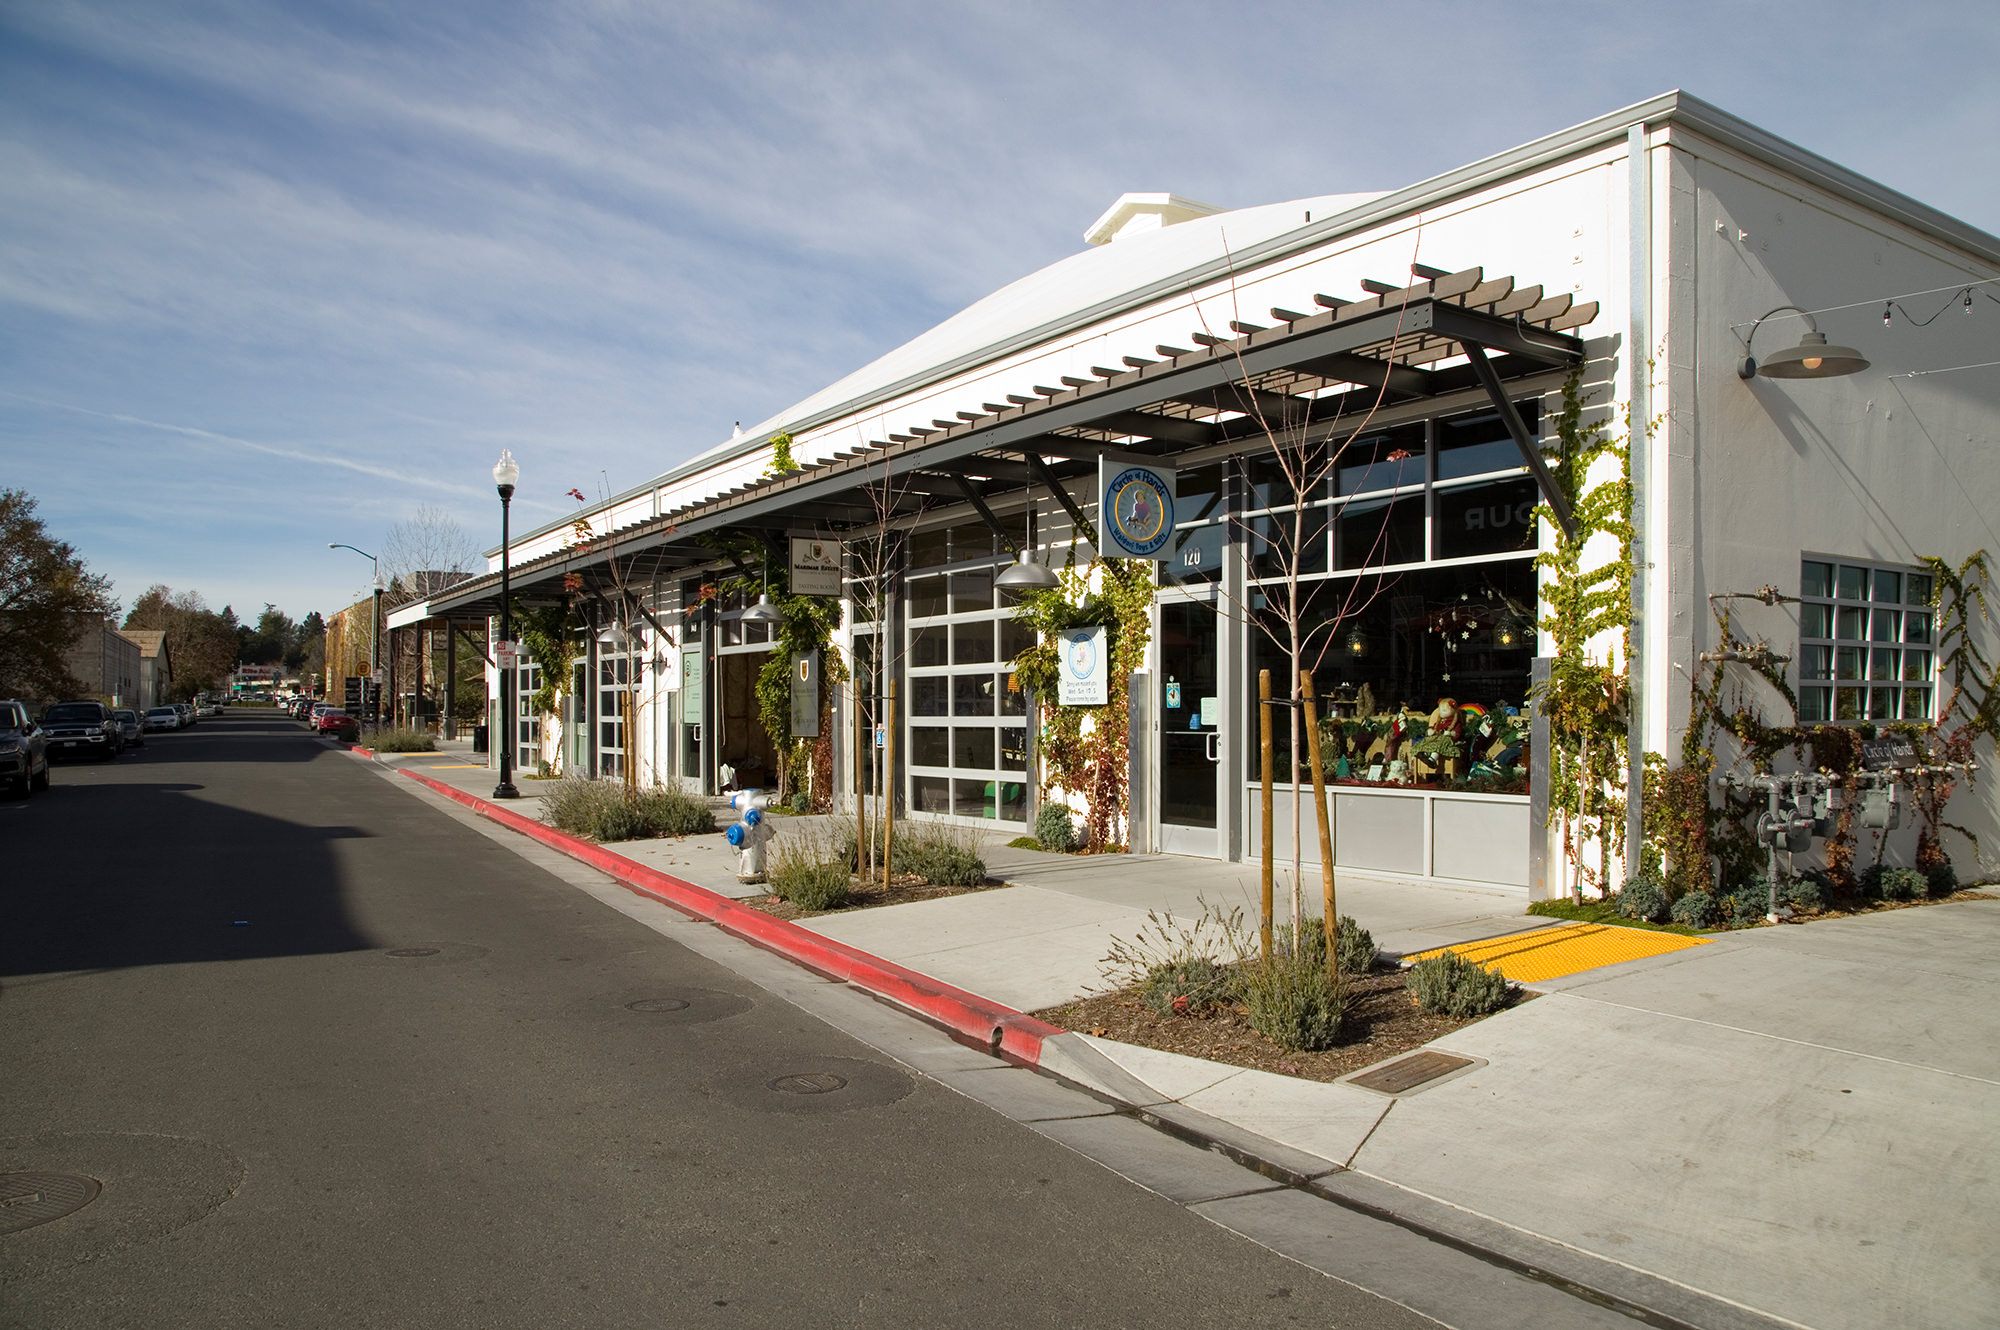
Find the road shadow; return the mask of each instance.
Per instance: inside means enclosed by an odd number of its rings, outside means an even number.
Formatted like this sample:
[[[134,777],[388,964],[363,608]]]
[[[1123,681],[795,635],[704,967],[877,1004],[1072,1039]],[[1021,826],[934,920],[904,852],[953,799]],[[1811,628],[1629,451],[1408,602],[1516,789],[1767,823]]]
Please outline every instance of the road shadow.
[[[107,764],[58,764],[50,791],[0,807],[0,975],[16,982],[22,976],[352,951],[381,945],[355,923],[345,903],[360,866],[341,862],[339,845],[377,838],[365,824],[366,789],[311,764],[349,764],[353,759],[284,722],[237,724],[214,719],[191,732],[156,737],[144,748]]]

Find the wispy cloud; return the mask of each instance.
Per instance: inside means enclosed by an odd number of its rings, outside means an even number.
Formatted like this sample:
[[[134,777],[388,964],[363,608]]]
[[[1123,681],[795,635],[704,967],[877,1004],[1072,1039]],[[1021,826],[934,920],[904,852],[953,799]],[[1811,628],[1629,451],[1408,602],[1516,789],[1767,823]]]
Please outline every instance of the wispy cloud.
[[[146,574],[145,540],[118,514],[145,510],[159,474],[198,455],[261,462],[231,480],[232,521],[157,511],[155,562],[210,577],[183,556],[204,540],[236,584],[204,588],[217,603],[325,594],[323,524],[380,531],[420,501],[442,500],[471,531],[492,525],[487,469],[503,445],[528,467],[519,504],[555,516],[566,488],[629,487],[822,387],[997,287],[1079,249],[1081,229],[1121,190],[1168,189],[1230,206],[1407,183],[1678,84],[1978,224],[2000,215],[2000,151],[1990,134],[1995,26],[1970,2],[1902,13],[1892,26],[1859,2],[1825,5],[1811,30],[1707,0],[1673,7],[1365,6],[1146,4],[1094,10],[1046,4],[756,3],[272,7],[250,3],[126,6],[51,0],[0,9],[0,391],[0,475],[35,490],[58,529]],[[1822,93],[1841,86],[1922,88],[1908,113]]]

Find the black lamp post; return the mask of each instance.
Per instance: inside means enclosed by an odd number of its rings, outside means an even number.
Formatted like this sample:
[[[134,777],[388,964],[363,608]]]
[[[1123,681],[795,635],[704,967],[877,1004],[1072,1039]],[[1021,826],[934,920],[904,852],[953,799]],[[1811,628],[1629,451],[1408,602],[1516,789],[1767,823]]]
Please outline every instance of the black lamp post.
[[[508,450],[503,451],[492,472],[502,507],[501,619],[500,640],[504,647],[511,644],[509,507],[521,471]],[[520,796],[512,781],[512,737],[516,675],[512,653],[501,654],[500,677],[500,778],[493,794],[494,799],[514,799]]]
[[[382,644],[383,622],[382,610],[385,587],[382,579],[378,572],[373,585],[373,618],[371,627],[372,653],[370,685],[374,692],[373,722],[377,730],[381,728],[383,716],[381,684],[382,680]]]

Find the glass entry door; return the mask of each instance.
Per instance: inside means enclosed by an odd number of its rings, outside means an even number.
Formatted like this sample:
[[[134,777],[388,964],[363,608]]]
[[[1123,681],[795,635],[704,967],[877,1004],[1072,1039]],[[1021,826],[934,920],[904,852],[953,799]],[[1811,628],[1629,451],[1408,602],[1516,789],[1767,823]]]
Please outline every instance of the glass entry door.
[[[1181,600],[1160,604],[1159,771],[1159,846],[1163,852],[1211,856],[1223,853],[1218,830],[1219,784],[1225,747],[1221,729],[1222,710],[1218,657],[1218,613],[1214,603]]]

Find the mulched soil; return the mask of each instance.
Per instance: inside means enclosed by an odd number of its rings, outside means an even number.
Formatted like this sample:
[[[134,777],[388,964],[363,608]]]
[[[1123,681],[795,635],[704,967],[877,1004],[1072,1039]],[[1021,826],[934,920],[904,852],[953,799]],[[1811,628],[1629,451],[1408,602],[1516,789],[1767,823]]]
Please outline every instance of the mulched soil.
[[[1254,1030],[1240,1004],[1205,1018],[1157,1015],[1140,1003],[1133,988],[1097,996],[1032,1013],[1043,1020],[1069,1030],[1207,1060],[1312,1080],[1331,1081],[1454,1032],[1476,1020],[1429,1015],[1416,1006],[1407,993],[1402,971],[1378,972],[1363,978],[1346,980],[1348,999],[1338,1047],[1320,1052],[1295,1052],[1279,1047]]]
[[[915,874],[894,877],[885,891],[879,879],[853,888],[848,905],[832,910],[807,910],[775,894],[744,899],[742,903],[781,919],[792,920],[852,912],[856,910],[942,898],[991,889],[1004,884],[994,880],[976,887],[933,885]]]

